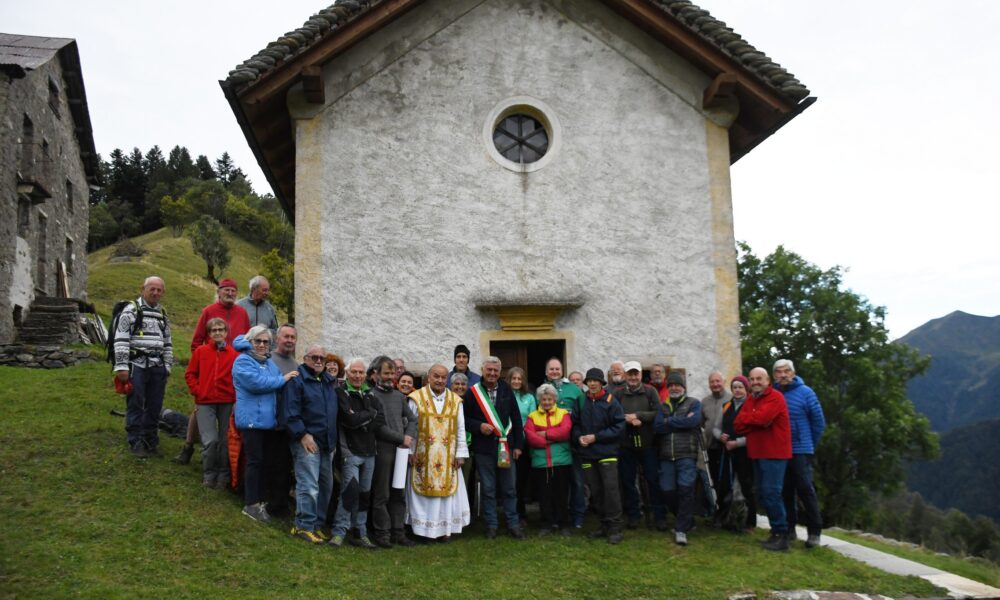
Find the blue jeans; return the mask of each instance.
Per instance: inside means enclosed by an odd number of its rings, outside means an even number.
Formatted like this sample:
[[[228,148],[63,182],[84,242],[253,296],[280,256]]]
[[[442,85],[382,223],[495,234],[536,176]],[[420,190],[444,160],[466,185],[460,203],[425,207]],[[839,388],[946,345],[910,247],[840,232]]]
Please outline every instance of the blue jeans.
[[[156,449],[159,443],[158,430],[158,422],[163,402],[168,373],[164,366],[145,368],[133,365],[131,376],[133,391],[126,397],[126,414],[125,427],[129,446],[134,448],[141,443],[150,449]]]
[[[660,478],[659,485],[663,493],[677,491],[678,509],[674,527],[675,531],[685,533],[691,529],[693,524],[695,502],[694,488],[698,475],[697,463],[695,458],[678,458],[674,460],[661,460],[659,474]]]
[[[488,528],[494,529],[498,528],[497,502],[498,498],[497,493],[499,488],[500,499],[506,519],[508,528],[519,528],[519,517],[517,511],[516,485],[514,467],[503,469],[497,467],[497,459],[495,454],[485,454],[475,453],[475,463],[480,482],[481,499],[480,503],[486,523]]]
[[[359,537],[366,537],[367,533],[366,529],[367,513],[375,461],[375,456],[358,456],[344,452],[341,476],[341,499],[335,512],[334,523],[331,534],[345,536],[349,528],[357,528]],[[358,499],[357,506],[350,510],[345,506],[344,498],[351,480],[358,480]]]
[[[789,529],[794,528],[798,521],[796,496],[801,500],[805,510],[805,524],[809,535],[820,535],[822,528],[822,518],[818,504],[818,500],[813,480],[812,454],[794,454],[789,464],[784,481],[783,497]]]
[[[333,486],[332,460],[334,452],[320,449],[315,453],[308,453],[299,441],[291,441],[289,445],[293,457],[296,482],[296,509],[295,526],[301,530],[316,531],[324,524]]]
[[[574,527],[582,527],[583,522],[586,511],[585,477],[581,461],[574,452],[571,470],[570,487],[570,514],[572,518],[572,523]]]
[[[662,521],[666,518],[665,505],[658,478],[659,465],[656,450],[652,447],[644,448],[621,448],[619,452],[619,474],[622,482],[624,511],[631,520],[637,520],[641,517],[640,506],[640,493],[636,484],[637,470],[641,466],[644,478],[647,484],[652,511],[657,522]]]
[[[754,459],[754,470],[755,485],[758,496],[759,503],[764,509],[769,519],[772,532],[783,534],[788,532],[788,526],[785,508],[782,496],[782,492],[786,469],[789,461],[785,459]]]

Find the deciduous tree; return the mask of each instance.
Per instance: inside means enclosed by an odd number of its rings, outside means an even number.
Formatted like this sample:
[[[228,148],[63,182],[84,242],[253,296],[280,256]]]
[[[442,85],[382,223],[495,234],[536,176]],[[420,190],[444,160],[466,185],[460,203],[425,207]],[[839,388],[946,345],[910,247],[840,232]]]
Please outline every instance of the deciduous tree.
[[[220,223],[212,217],[207,215],[202,215],[187,228],[186,234],[191,241],[194,252],[205,260],[207,270],[206,277],[214,283],[218,283],[215,274],[216,266],[221,272],[230,264],[230,256],[228,246],[223,235],[224,230]]]
[[[871,519],[872,499],[899,489],[904,480],[904,461],[932,457],[938,450],[937,436],[930,431],[928,419],[917,413],[906,395],[905,382],[926,370],[929,361],[907,346],[890,342],[884,322],[885,308],[871,305],[866,299],[843,287],[840,267],[823,270],[780,246],[763,260],[754,255],[748,245],[740,244],[739,264],[740,316],[744,371],[760,365],[769,368],[778,357],[794,360],[797,373],[816,391],[829,424],[817,452],[816,479],[825,519],[830,524],[863,524]]]

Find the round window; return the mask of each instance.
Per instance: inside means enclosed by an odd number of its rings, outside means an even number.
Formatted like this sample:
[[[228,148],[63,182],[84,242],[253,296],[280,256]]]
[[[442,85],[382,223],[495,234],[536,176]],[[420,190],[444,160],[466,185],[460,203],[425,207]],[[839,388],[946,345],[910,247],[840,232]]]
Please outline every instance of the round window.
[[[561,142],[561,127],[552,109],[539,99],[526,96],[518,96],[501,101],[493,107],[483,125],[482,138],[487,154],[498,164],[504,168],[517,173],[530,173],[542,168],[557,156]]]
[[[549,135],[544,126],[535,118],[529,115],[521,113],[517,113],[506,116],[498,123],[493,133],[493,142],[498,152],[505,158],[515,163],[524,165],[536,162],[545,155],[549,147]]]

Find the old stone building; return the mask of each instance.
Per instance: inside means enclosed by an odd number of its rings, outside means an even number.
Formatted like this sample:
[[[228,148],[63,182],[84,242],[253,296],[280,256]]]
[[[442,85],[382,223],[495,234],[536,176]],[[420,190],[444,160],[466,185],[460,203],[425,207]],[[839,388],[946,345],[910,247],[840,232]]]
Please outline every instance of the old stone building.
[[[0,194],[4,198],[0,204],[0,345],[13,341],[17,325],[27,317],[33,302],[42,297],[86,298],[87,264],[88,207],[90,188],[97,183],[97,161],[76,41],[71,39],[36,37],[0,33]]]
[[[530,380],[539,381],[546,358],[561,355],[571,368],[606,367],[613,358],[663,361],[701,379],[713,368],[736,372],[740,363],[736,262],[729,166],[815,101],[799,81],[723,23],[686,0],[339,0],[234,69],[220,84],[273,189],[296,223],[296,311],[302,339],[321,341],[344,356],[389,352],[419,366],[450,358],[455,343],[469,344],[475,360],[489,353],[528,368]]]

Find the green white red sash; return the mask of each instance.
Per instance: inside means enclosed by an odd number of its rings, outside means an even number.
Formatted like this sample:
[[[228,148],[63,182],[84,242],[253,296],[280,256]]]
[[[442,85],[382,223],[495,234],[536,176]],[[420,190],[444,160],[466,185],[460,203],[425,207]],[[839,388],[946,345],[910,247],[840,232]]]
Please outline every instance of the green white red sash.
[[[510,431],[512,426],[512,422],[504,427],[491,399],[489,393],[481,382],[471,387],[472,393],[488,423],[492,428],[495,435],[499,438],[498,451],[498,461],[497,466],[503,468],[510,468],[510,453],[507,439],[507,435]]]

